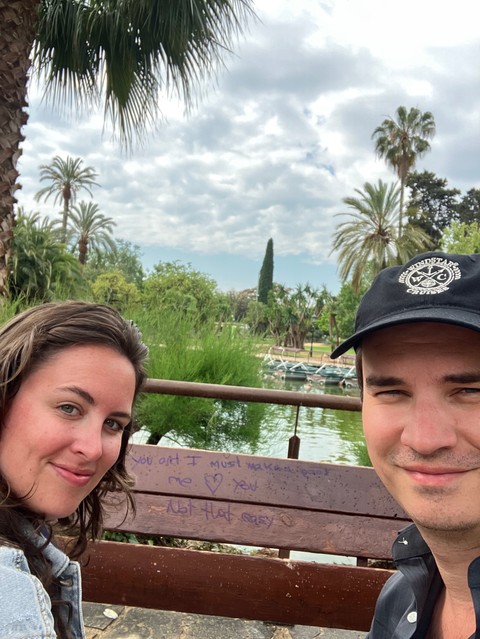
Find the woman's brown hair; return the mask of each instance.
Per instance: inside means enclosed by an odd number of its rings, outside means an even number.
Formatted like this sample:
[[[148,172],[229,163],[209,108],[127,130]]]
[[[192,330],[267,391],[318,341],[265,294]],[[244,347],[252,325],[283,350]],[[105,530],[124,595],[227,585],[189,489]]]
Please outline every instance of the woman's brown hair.
[[[100,345],[112,348],[130,361],[135,371],[135,398],[146,378],[147,348],[142,342],[140,333],[133,323],[121,317],[114,309],[105,305],[77,301],[45,304],[31,308],[16,316],[0,328],[0,442],[5,417],[12,401],[24,380],[51,357],[66,348],[81,345]],[[102,529],[104,513],[103,501],[107,492],[123,492],[131,505],[131,480],[126,469],[125,460],[129,438],[134,424],[130,423],[123,433],[119,458],[95,488],[81,503],[73,514],[59,522],[69,534],[73,534],[74,542],[69,552],[71,557],[76,558],[84,551],[88,540],[98,538]],[[42,553],[25,532],[25,520],[45,528],[45,522],[39,521],[37,515],[28,511],[20,496],[12,495],[0,468],[0,542],[20,548],[24,551],[32,573],[39,578],[48,591],[52,585],[51,571]]]

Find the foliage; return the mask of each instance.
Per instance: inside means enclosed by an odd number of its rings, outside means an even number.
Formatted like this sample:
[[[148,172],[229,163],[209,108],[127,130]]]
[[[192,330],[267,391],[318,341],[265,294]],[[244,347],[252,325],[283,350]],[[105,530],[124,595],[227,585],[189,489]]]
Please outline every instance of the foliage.
[[[114,252],[117,247],[112,237],[113,228],[116,224],[113,219],[100,213],[97,203],[81,201],[78,206],[73,206],[70,215],[68,223],[69,239],[73,246],[73,250],[78,252],[79,261],[83,265],[86,263],[90,253],[99,251],[103,249]]]
[[[244,321],[248,326],[252,334],[256,335],[265,333],[267,325],[267,305],[259,301],[252,300],[248,304],[247,311],[244,317]]]
[[[3,301],[0,305],[0,326],[4,324],[11,319],[20,312],[24,308],[22,302],[19,300],[8,299]]]
[[[142,288],[145,275],[141,260],[141,254],[139,246],[135,245],[128,241],[122,239],[114,240],[115,246],[115,250],[99,250],[90,255],[84,271],[84,275],[88,280],[93,281],[101,274],[111,271],[120,271],[127,281],[136,285],[139,290]]]
[[[465,223],[480,222],[480,188],[471,188],[462,199],[457,208],[459,221]]]
[[[239,322],[243,321],[247,313],[249,303],[256,300],[256,288],[250,288],[239,291],[230,290],[225,294],[229,300],[230,305],[234,321]]]
[[[357,309],[362,296],[369,286],[365,281],[360,289],[357,293],[350,282],[344,282],[341,287],[337,295],[326,308],[328,316],[334,315],[336,328],[338,335],[330,333],[331,343],[337,345],[337,338],[346,338],[354,333],[355,319]]]
[[[256,344],[246,336],[230,330],[218,331],[214,322],[198,322],[197,318],[173,309],[164,309],[155,311],[134,313],[134,319],[141,329],[144,338],[150,349],[149,376],[155,378],[243,386],[260,386],[260,363],[256,355]],[[139,423],[147,428],[151,434],[149,443],[157,443],[165,435],[187,446],[226,450],[247,446],[253,450],[258,441],[260,425],[264,409],[261,404],[154,394],[144,394],[140,399],[137,411]]]
[[[394,170],[400,181],[400,196],[398,220],[398,236],[402,235],[404,200],[404,193],[407,177],[411,169],[415,168],[416,160],[426,154],[430,149],[429,139],[433,138],[435,131],[435,121],[433,115],[428,111],[423,113],[417,108],[411,108],[408,112],[405,106],[399,106],[396,112],[396,119],[388,117],[374,130],[372,137],[375,141],[375,150],[378,156],[385,159],[386,163]]]
[[[147,307],[160,309],[179,309],[185,315],[195,315],[202,323],[213,317],[217,319],[219,315],[219,302],[217,294],[217,283],[210,277],[192,268],[191,264],[184,265],[178,261],[172,262],[161,262],[154,266],[153,272],[144,281],[143,299]]]
[[[104,102],[104,117],[127,146],[137,134],[139,140],[160,121],[161,105],[175,93],[183,99],[187,108],[201,95],[198,89],[229,53],[232,45],[247,26],[248,19],[255,15],[252,8],[253,0],[198,0],[161,2],[157,0],[36,0],[7,2],[3,0],[0,4],[2,20],[1,41],[3,62],[0,66],[0,82],[2,113],[0,120],[0,138],[3,142],[0,171],[0,295],[5,296],[14,225],[14,210],[18,159],[21,155],[22,129],[27,121],[27,88],[30,76],[36,76],[45,90],[45,97],[57,105],[64,106],[77,116],[83,107],[90,109]],[[63,218],[63,241],[66,241],[67,205]]]
[[[48,181],[50,184],[38,191],[35,197],[38,202],[43,198],[46,202],[52,194],[54,197],[54,203],[63,202],[62,233],[62,241],[66,244],[67,236],[67,225],[70,212],[70,205],[75,202],[77,193],[84,188],[91,195],[91,186],[98,186],[96,179],[98,175],[92,166],[82,167],[83,161],[81,158],[74,158],[67,156],[66,161],[57,155],[53,159],[49,165],[40,165],[40,181]]]
[[[226,294],[217,290],[216,295],[216,308],[215,310],[217,319],[221,323],[230,323],[233,321],[232,302],[230,297]]]
[[[47,219],[41,221],[38,213],[27,215],[20,213],[17,218],[16,231],[13,244],[13,256],[9,281],[9,292],[11,299],[20,300],[26,304],[46,302],[57,298],[76,297],[87,291],[80,270],[79,262],[66,249],[65,245],[58,242],[58,235],[52,222]]]
[[[265,254],[261,269],[259,274],[258,291],[258,301],[267,304],[268,300],[268,294],[273,286],[274,259],[273,248],[273,240],[270,238],[267,243]]]
[[[445,228],[444,234],[441,243],[441,250],[448,253],[470,254],[475,253],[480,253],[480,222],[474,222],[468,223],[453,221],[449,226]]]
[[[451,221],[459,219],[457,197],[460,193],[459,189],[447,188],[447,179],[437,177],[433,172],[424,171],[420,173],[414,172],[409,175],[406,183],[410,190],[410,198],[408,204],[408,218],[409,222],[423,229],[431,239],[432,243],[431,247],[433,251],[438,248],[445,227],[449,225]]]
[[[362,285],[363,278],[368,269],[373,276],[386,266],[402,263],[429,247],[429,238],[423,230],[409,224],[403,228],[401,236],[398,235],[399,189],[393,184],[389,185],[380,179],[376,185],[366,182],[363,189],[354,189],[359,197],[346,197],[343,201],[353,212],[338,214],[349,216],[350,219],[337,225],[333,243],[332,251],[339,251],[338,261],[342,280],[347,281],[351,275],[353,289],[358,292]]]
[[[99,275],[92,285],[92,293],[96,302],[109,304],[121,312],[134,307],[140,303],[140,294],[135,284],[127,281],[121,272],[115,270]]]
[[[289,289],[281,285],[275,284],[269,295],[267,310],[267,318],[270,330],[277,345],[304,350],[304,344],[306,336],[319,315],[328,297],[328,293],[324,288],[321,292],[307,283],[306,285],[299,285],[294,289]]]
[[[134,133],[141,135],[159,119],[161,103],[160,94],[174,92],[185,100],[187,107],[192,101],[196,85],[215,69],[252,14],[249,0],[192,0],[188,2],[177,1],[168,3],[151,0],[93,0],[86,2],[52,0],[39,3],[38,26],[33,58],[34,67],[45,78],[48,94],[56,100],[79,108],[105,100],[104,111],[124,142],[130,142]]]

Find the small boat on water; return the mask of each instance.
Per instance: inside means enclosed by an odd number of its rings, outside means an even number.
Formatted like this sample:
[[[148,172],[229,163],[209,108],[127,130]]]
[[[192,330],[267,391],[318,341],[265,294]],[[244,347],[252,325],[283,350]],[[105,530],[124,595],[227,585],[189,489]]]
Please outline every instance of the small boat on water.
[[[355,367],[348,367],[331,364],[322,364],[314,373],[307,375],[307,381],[321,385],[338,385],[344,380],[349,380],[356,377]]]
[[[339,383],[340,386],[346,389],[358,389],[359,387],[358,379],[355,375],[354,377],[346,378],[342,379]]]
[[[285,380],[294,381],[306,381],[308,375],[316,371],[318,367],[313,365],[307,364],[304,362],[291,362],[286,367],[282,366],[276,368],[273,372],[274,376],[278,377]]]
[[[349,381],[355,379],[355,367],[331,363],[324,363],[321,365],[308,363],[303,361],[296,361],[275,357],[269,351],[264,358],[262,364],[264,375],[287,381],[306,381],[320,385],[338,385],[344,380]]]
[[[273,358],[269,351],[265,356],[262,363],[262,367],[266,375],[272,375],[287,380],[292,380],[305,381],[308,374],[315,372],[318,368],[318,365],[312,365],[302,361],[293,361],[280,358]]]

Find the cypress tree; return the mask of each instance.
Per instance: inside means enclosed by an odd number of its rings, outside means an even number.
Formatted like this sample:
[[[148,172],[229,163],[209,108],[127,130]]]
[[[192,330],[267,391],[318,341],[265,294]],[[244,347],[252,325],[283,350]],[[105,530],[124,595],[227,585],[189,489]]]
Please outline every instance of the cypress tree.
[[[270,238],[267,243],[265,254],[261,269],[259,274],[258,291],[257,300],[267,305],[268,295],[269,291],[273,288],[273,271],[274,267],[273,250],[273,240]]]

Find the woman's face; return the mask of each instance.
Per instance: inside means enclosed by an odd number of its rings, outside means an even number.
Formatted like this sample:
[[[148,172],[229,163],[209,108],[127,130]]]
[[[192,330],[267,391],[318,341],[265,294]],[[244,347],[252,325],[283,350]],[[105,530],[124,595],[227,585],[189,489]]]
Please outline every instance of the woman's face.
[[[8,482],[13,493],[22,498],[29,509],[49,519],[61,518],[72,514],[83,499],[87,496],[116,461],[120,452],[123,429],[130,423],[135,387],[135,375],[133,366],[127,358],[109,347],[97,345],[80,345],[70,347],[58,352],[24,379],[8,410],[0,436],[0,473]]]

